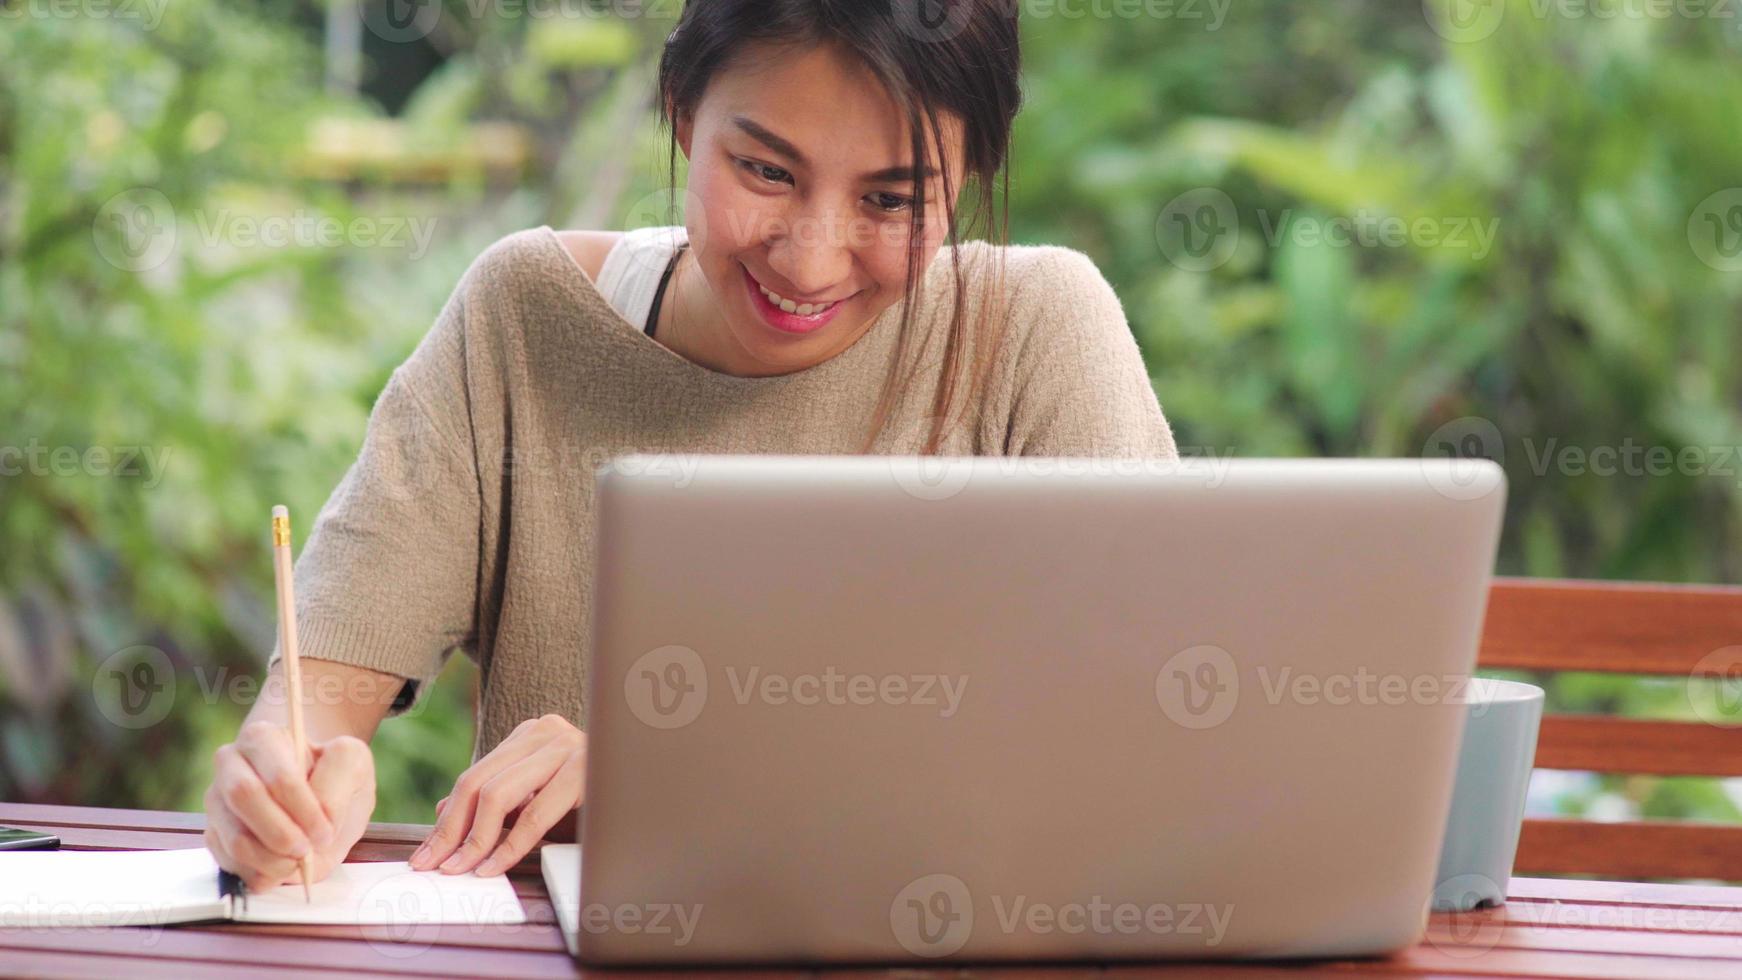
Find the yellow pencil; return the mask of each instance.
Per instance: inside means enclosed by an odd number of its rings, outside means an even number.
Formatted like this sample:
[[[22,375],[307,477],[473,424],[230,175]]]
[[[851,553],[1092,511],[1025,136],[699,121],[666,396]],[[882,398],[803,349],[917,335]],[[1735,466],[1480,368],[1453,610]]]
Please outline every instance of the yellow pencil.
[[[290,529],[288,507],[278,504],[272,511],[272,530],[280,647],[288,691],[290,728],[298,764],[306,774],[309,766],[309,756],[302,712],[301,682],[297,643]],[[306,903],[312,902],[310,893],[311,873],[306,854],[299,862]]]

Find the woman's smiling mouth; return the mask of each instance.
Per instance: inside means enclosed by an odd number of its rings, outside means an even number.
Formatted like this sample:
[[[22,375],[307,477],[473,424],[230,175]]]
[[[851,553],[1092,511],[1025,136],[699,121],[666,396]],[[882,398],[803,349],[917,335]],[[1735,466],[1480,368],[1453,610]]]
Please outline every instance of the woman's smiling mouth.
[[[785,333],[802,334],[813,332],[833,320],[851,297],[825,303],[799,303],[781,296],[765,287],[746,268],[741,265],[744,270],[744,278],[751,303],[765,323]]]

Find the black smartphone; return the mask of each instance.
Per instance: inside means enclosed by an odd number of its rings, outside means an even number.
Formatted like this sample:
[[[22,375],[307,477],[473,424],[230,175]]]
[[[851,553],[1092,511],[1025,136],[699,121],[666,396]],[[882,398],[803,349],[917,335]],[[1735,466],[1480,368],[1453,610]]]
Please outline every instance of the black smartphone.
[[[61,841],[57,836],[36,831],[7,827],[0,827],[0,850],[43,849],[59,849]]]

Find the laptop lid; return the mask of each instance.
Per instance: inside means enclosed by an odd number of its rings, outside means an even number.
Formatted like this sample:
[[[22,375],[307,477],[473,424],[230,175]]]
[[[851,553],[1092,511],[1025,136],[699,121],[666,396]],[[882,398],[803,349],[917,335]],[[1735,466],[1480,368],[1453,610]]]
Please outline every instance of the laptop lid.
[[[1360,955],[1400,948],[1420,939],[1448,807],[1468,674],[1473,669],[1503,508],[1505,477],[1492,463],[1454,460],[1131,460],[637,455],[615,459],[600,471],[579,951],[590,962],[790,962]]]

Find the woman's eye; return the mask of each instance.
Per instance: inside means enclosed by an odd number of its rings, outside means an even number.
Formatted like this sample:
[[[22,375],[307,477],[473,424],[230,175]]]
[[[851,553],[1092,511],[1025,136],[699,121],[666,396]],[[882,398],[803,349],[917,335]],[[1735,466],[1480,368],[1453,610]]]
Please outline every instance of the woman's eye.
[[[781,168],[749,160],[739,160],[740,166],[761,180],[771,183],[783,183],[790,182],[790,174]]]
[[[896,213],[904,210],[912,204],[911,199],[906,197],[885,192],[875,192],[867,198],[878,210],[890,213]]]
[[[782,168],[746,159],[737,159],[737,165],[759,180],[766,183],[792,183],[792,175]],[[887,192],[875,192],[865,199],[881,212],[890,213],[897,213],[907,210],[912,204],[911,198]]]

